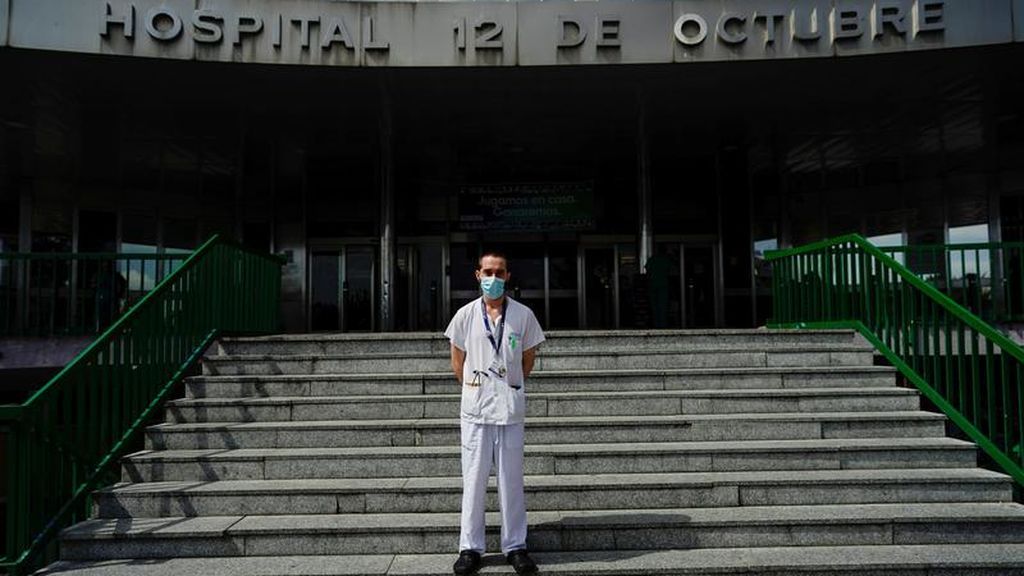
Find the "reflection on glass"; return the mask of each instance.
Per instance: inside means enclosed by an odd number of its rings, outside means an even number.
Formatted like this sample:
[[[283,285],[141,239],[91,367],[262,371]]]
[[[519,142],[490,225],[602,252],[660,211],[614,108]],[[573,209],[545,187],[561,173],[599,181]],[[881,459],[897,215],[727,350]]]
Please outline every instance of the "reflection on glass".
[[[373,248],[367,247],[348,247],[346,251],[345,270],[345,277],[342,288],[344,299],[344,330],[349,331],[368,331],[373,329],[374,304],[373,299],[373,263],[374,257]]]
[[[415,328],[421,330],[432,330],[442,328],[441,307],[442,265],[441,267],[442,249],[441,244],[427,244],[418,247],[418,260],[416,283],[417,312]]]
[[[644,327],[647,321],[646,290],[641,284],[639,276],[640,268],[634,244],[621,244],[618,251],[619,311],[619,326],[625,328]]]
[[[865,238],[877,247],[881,248],[900,247],[904,245],[904,237],[902,232],[870,236]],[[891,252],[883,251],[892,256],[895,260],[901,264],[906,265],[906,253],[901,251]]]
[[[585,248],[585,277],[586,327],[592,329],[614,328],[614,251],[612,247]]]
[[[339,273],[340,255],[336,252],[314,253],[312,257],[311,274],[311,300],[310,327],[312,331],[335,331],[339,329],[340,310],[339,305],[339,287],[340,277]]]
[[[969,244],[985,244],[989,242],[988,224],[967,225],[949,228],[949,241],[951,245],[946,252],[949,275],[949,291],[956,300],[976,314],[985,317],[989,316],[992,309],[991,252]]]
[[[505,251],[508,261],[510,276],[508,288],[514,293],[518,290],[523,299],[522,291],[544,290],[544,246],[538,244],[510,245]],[[543,308],[543,301],[540,306]]]
[[[550,316],[547,320],[546,328],[578,328],[579,324],[578,313],[578,296],[577,287],[578,279],[577,258],[578,252],[575,244],[564,243],[548,244],[548,260]]]
[[[954,282],[954,286],[958,285],[963,286],[964,278],[972,275],[976,279],[989,280],[991,273],[990,261],[987,250],[955,248],[951,250],[950,269],[950,275]],[[979,224],[949,228],[949,243],[954,245],[961,244],[981,244],[989,242],[988,224]]]
[[[681,245],[677,243],[660,243],[655,246],[655,253],[646,264],[647,280],[652,319],[651,324],[654,328],[681,328],[682,287],[681,282],[680,257]]]
[[[450,269],[451,287],[453,291],[462,290],[471,290],[475,292],[478,288],[474,273],[478,263],[478,252],[476,244],[462,243],[452,243],[450,250]],[[453,302],[453,311],[466,302]]]
[[[767,239],[755,240],[753,244],[755,281],[758,288],[770,288],[772,280],[772,268],[765,256],[767,252],[773,251],[778,249],[778,238],[765,238]]]
[[[687,328],[703,328],[714,327],[715,321],[715,303],[714,298],[715,290],[713,249],[709,246],[690,246],[685,248],[684,259],[685,263],[686,285]]]
[[[575,290],[577,283],[577,250],[574,244],[555,244],[548,247],[549,261],[549,285],[552,290]]]

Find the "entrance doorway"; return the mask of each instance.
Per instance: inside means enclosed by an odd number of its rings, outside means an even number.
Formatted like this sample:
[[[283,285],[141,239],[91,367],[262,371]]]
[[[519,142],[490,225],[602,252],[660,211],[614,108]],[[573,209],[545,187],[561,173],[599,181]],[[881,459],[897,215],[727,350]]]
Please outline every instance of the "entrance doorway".
[[[664,241],[655,243],[655,254],[648,266],[648,278],[652,315],[652,328],[710,328],[723,325],[721,296],[718,285],[721,272],[718,263],[718,246],[712,241]]]
[[[310,241],[310,283],[311,289],[309,313],[309,326],[312,331],[372,331],[376,329],[377,319],[378,250],[376,246],[365,243],[321,242]]]
[[[395,329],[402,331],[430,331],[443,330],[447,321],[444,305],[444,251],[445,245],[443,239],[418,238],[416,239],[400,239],[398,243],[395,303]]]
[[[506,288],[510,296],[531,308],[544,329],[574,329],[579,327],[580,318],[578,312],[580,270],[576,243],[567,241],[544,241],[538,237],[535,241],[503,241],[498,243],[509,260],[510,278]],[[481,296],[474,275],[478,256],[484,247],[474,242],[452,242],[450,249],[450,268],[451,295],[450,308],[452,313],[467,302]]]
[[[581,327],[588,329],[669,328],[708,328],[722,325],[717,244],[712,241],[664,241],[656,243],[654,256],[646,263],[646,274],[641,274],[641,264],[638,260],[635,243],[611,240],[602,242],[593,240],[582,244],[579,249],[582,266],[582,294],[580,305]]]

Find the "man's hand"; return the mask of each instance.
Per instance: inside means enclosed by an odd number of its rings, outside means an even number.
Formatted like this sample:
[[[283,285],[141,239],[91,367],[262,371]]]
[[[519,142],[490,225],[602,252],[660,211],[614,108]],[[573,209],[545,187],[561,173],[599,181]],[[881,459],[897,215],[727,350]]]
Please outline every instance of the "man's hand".
[[[537,346],[523,351],[522,355],[523,369],[523,373],[524,379],[528,377],[533,370],[537,350]]]
[[[462,385],[464,362],[465,362],[466,352],[460,349],[452,343],[450,356],[451,360],[451,366],[457,381]]]

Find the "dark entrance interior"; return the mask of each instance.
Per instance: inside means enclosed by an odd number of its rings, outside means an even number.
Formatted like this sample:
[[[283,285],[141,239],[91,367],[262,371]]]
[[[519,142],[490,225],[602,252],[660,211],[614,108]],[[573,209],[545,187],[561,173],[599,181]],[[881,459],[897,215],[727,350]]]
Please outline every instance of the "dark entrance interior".
[[[514,293],[537,310],[547,328],[748,326],[762,324],[769,311],[765,295],[770,283],[758,261],[761,248],[798,244],[847,232],[940,240],[954,227],[989,222],[991,195],[1013,197],[1021,193],[990,185],[1002,170],[1018,170],[1024,123],[1021,118],[1021,45],[850,58],[644,66],[483,69],[350,69],[178,62],[6,50],[0,56],[9,89],[1,95],[3,148],[0,204],[7,215],[29,197],[32,216],[26,233],[18,218],[1,218],[3,249],[18,249],[18,240],[70,247],[70,237],[93,250],[142,246],[185,250],[216,230],[286,255],[284,313],[288,330],[379,330],[383,295],[391,294],[397,330],[435,330],[476,291],[471,272],[476,254],[484,246],[502,245],[512,260]],[[492,232],[462,228],[457,197],[464,186],[509,184],[585,183],[593,192],[592,223],[584,227]],[[395,275],[387,287],[381,274],[382,196],[386,181],[394,189]],[[653,257],[640,262],[640,187],[649,188]]]

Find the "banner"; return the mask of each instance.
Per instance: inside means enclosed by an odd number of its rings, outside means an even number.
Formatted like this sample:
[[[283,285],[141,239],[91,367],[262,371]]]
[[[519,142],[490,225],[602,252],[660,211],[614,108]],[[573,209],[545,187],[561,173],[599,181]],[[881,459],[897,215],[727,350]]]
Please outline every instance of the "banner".
[[[457,229],[464,231],[555,231],[588,230],[594,228],[593,205],[593,184],[588,182],[575,183],[545,183],[466,186],[459,191]]]

